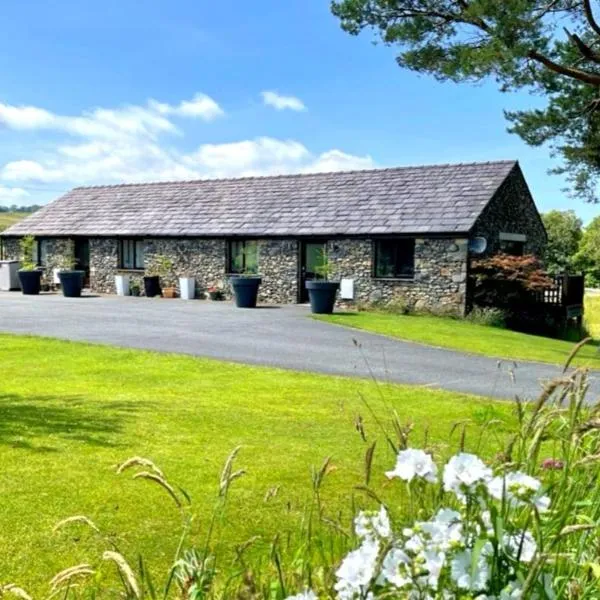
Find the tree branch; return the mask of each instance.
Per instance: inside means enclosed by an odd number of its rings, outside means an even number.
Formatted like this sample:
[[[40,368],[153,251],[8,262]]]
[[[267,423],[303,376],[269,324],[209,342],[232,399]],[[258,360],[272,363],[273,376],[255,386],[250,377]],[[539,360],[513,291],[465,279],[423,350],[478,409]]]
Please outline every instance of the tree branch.
[[[584,43],[582,39],[576,34],[571,34],[569,30],[565,26],[564,30],[567,36],[571,42],[575,45],[582,56],[586,59],[593,62],[600,64],[600,55],[593,51],[591,47]]]
[[[583,0],[583,4],[584,12],[589,24],[592,29],[596,34],[600,35],[600,26],[594,17],[591,6],[590,0]]]
[[[535,50],[532,50],[527,53],[529,58],[543,65],[556,73],[575,79],[594,86],[600,86],[600,74],[597,74],[574,68],[565,66],[555,62]]]

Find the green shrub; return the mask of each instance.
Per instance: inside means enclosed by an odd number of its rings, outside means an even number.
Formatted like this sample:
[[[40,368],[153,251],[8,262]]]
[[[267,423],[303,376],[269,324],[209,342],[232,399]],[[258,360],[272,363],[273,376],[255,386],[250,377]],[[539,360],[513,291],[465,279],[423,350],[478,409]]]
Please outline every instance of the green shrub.
[[[506,317],[504,311],[498,308],[486,307],[480,307],[476,306],[466,315],[465,319],[470,322],[476,324],[502,328],[504,328],[506,323]]]
[[[19,240],[20,254],[20,269],[24,271],[34,271],[37,267],[36,261],[34,263],[33,255],[36,242],[35,238],[28,234]]]

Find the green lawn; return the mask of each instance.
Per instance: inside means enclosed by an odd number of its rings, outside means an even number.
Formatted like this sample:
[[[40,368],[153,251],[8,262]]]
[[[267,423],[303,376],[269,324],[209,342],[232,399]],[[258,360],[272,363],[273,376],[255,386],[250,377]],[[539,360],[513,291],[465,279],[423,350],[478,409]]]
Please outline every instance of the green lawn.
[[[235,483],[231,495],[226,529],[219,534],[224,550],[257,534],[264,536],[264,548],[275,532],[295,531],[310,490],[310,468],[331,455],[335,471],[327,478],[322,494],[328,515],[350,508],[352,486],[361,483],[366,445],[353,427],[358,414],[363,415],[369,442],[379,435],[358,394],[363,394],[386,421],[393,406],[404,421],[415,421],[414,446],[422,445],[427,428],[430,446],[438,455],[456,451],[460,432],[450,433],[453,423],[468,419],[467,448],[491,455],[499,450],[505,425],[495,425],[493,435],[481,436],[483,423],[498,418],[506,424],[513,418],[510,404],[448,392],[218,362],[209,360],[28,337],[0,335],[0,582],[14,581],[39,596],[45,583],[56,571],[80,562],[95,561],[104,546],[78,527],[52,535],[52,526],[65,516],[86,514],[121,545],[133,561],[140,550],[154,569],[166,570],[176,547],[179,516],[158,486],[114,474],[115,465],[134,454],[151,458],[190,493],[201,518],[196,521],[194,539],[200,544],[214,500],[220,468],[233,447],[242,444],[237,466],[246,468],[249,474]],[[382,472],[393,465],[393,456],[381,440],[376,454],[372,487],[394,502],[394,486],[386,483]],[[279,492],[268,504],[263,500],[266,490],[281,485]]]
[[[0,212],[0,232],[17,222],[28,216],[29,213],[19,212]]]
[[[463,320],[430,316],[398,315],[374,312],[361,312],[359,313],[338,313],[316,317],[328,322],[370,331],[405,340],[500,358],[563,364],[573,349],[574,343],[538,336],[529,335],[504,329],[474,324]],[[583,347],[574,363],[600,369],[600,358],[597,345],[593,344]]]
[[[586,326],[591,335],[600,340],[600,295],[587,295],[585,299],[585,320]]]

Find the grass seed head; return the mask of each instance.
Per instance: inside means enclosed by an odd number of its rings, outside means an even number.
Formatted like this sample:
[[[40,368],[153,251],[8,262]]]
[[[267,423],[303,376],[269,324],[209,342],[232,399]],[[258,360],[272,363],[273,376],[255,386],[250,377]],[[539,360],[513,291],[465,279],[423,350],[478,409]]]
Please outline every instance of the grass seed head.
[[[6,594],[10,594],[19,598],[23,600],[32,600],[31,596],[22,588],[14,584],[7,584],[0,587],[0,599]]]
[[[149,459],[135,456],[128,459],[120,465],[117,469],[117,474],[120,474],[129,469],[135,467],[141,467],[149,469],[161,478],[165,479],[164,474],[158,466],[156,466],[154,462]]]
[[[129,592],[131,592],[135,598],[140,599],[140,589],[137,580],[133,571],[123,555],[114,551],[105,551],[102,558],[106,561],[112,561],[117,567]]]

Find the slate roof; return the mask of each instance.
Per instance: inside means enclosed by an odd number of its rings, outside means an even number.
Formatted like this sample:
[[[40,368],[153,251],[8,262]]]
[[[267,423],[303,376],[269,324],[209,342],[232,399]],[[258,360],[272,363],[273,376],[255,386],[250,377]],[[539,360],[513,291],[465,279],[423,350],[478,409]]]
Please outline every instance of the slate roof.
[[[33,234],[39,236],[81,235],[86,236],[264,236],[467,233],[499,187],[518,163],[514,161],[394,168],[358,171],[182,182],[152,183],[76,188],[5,231],[3,235]]]

